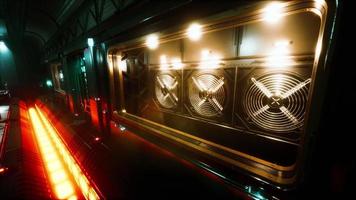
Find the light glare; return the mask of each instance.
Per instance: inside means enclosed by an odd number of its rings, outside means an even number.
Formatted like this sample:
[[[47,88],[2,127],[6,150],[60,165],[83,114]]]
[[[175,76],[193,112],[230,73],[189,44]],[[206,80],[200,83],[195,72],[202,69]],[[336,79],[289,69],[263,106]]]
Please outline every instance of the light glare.
[[[158,36],[156,34],[152,34],[148,36],[147,35],[146,42],[146,46],[150,49],[156,49],[159,45]]]
[[[287,40],[278,40],[280,41],[276,41],[273,45],[273,47],[270,51],[269,55],[267,58],[267,66],[272,67],[286,67],[292,65],[293,63],[292,59],[290,57],[290,49],[289,47],[292,42],[291,42]]]
[[[77,164],[75,160],[67,149],[63,142],[59,136],[58,133],[41,111],[37,106],[36,109],[30,107],[29,112],[30,116],[38,144],[40,148],[41,155],[45,162],[46,170],[50,178],[51,185],[55,193],[56,199],[77,199],[74,187],[68,176],[71,175],[76,182],[83,194],[86,199],[100,199],[94,188],[90,184],[90,183]],[[83,187],[83,185],[79,183],[79,179],[83,179],[88,184]],[[83,190],[87,190],[88,187],[92,192],[92,194],[88,194]],[[66,165],[66,168],[63,166]]]
[[[278,22],[282,16],[283,11],[283,7],[284,7],[282,3],[274,2],[265,7],[263,11],[263,19],[269,23],[274,24]]]
[[[183,65],[180,58],[172,58],[171,62],[174,69],[180,69],[184,66]]]
[[[94,45],[94,39],[92,38],[88,38],[87,43],[89,47],[93,47]]]
[[[202,26],[200,24],[194,23],[190,25],[187,31],[188,38],[194,41],[197,41],[201,38],[202,34]]]
[[[201,59],[200,68],[215,68],[219,67],[219,65],[221,61],[221,56],[207,49],[203,49],[201,52]]]
[[[0,51],[7,51],[8,49],[4,41],[0,41]]]

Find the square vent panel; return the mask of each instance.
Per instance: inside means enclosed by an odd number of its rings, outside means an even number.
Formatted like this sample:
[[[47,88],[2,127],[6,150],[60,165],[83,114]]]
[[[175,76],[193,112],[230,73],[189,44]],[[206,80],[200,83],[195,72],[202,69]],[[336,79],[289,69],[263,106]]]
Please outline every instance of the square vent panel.
[[[237,110],[235,114],[237,125],[254,132],[258,132],[287,139],[296,140],[300,137],[300,134],[303,130],[305,114],[308,100],[309,87],[311,82],[311,67],[304,66],[285,69],[273,69],[260,67],[240,68],[238,81],[239,89],[236,94],[241,98],[236,98]]]

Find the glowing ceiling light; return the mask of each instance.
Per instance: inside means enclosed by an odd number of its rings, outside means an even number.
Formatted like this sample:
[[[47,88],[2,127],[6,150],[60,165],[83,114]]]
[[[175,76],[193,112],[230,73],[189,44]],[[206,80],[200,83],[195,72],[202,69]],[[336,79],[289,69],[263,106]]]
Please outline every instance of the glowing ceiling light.
[[[201,25],[197,23],[194,23],[192,24],[188,27],[187,32],[188,38],[194,41],[198,41],[201,38],[202,34],[202,27]]]
[[[52,87],[53,85],[51,80],[47,80],[46,83],[47,87]]]
[[[88,38],[87,41],[87,43],[89,47],[93,47],[94,45],[94,39],[92,38]]]
[[[158,37],[156,34],[152,34],[148,36],[147,35],[146,42],[146,46],[150,49],[155,49],[159,46],[159,42]]]
[[[0,41],[0,51],[7,51],[8,49],[8,48],[5,43],[4,41]]]
[[[282,16],[283,12],[283,7],[285,6],[281,3],[275,2],[273,2],[269,4],[263,9],[263,19],[269,23],[274,24],[279,21]]]

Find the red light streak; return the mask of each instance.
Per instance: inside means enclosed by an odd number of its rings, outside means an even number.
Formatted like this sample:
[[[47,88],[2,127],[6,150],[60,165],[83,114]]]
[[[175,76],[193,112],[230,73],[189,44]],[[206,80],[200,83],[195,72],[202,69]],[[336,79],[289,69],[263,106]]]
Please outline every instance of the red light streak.
[[[74,186],[77,186],[80,190],[85,199],[100,199],[98,194],[85,175],[74,158],[70,153],[65,144],[62,140],[58,133],[42,112],[39,107],[29,108],[29,113],[36,137],[37,143],[41,153],[42,158],[45,164],[46,171],[50,180],[51,186],[55,194],[57,199],[77,199],[76,191]]]

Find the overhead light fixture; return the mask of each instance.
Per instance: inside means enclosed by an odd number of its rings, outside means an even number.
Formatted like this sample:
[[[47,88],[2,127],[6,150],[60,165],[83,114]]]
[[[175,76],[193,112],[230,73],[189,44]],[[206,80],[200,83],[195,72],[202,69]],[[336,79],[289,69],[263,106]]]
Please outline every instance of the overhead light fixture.
[[[271,24],[274,24],[278,22],[282,16],[283,12],[283,7],[285,6],[281,3],[277,2],[273,2],[269,4],[263,9],[263,19],[267,22]]]
[[[152,35],[148,35],[146,39],[146,46],[150,49],[156,49],[159,45],[158,36],[155,34],[150,34]]]
[[[0,51],[7,51],[8,49],[8,48],[5,43],[4,41],[0,41]]]
[[[50,80],[46,80],[46,84],[48,88],[49,86],[49,88],[53,86],[52,81]]]
[[[201,25],[197,23],[194,23],[190,25],[187,30],[187,34],[189,39],[193,41],[197,41],[201,38],[202,34],[202,27]]]
[[[92,38],[88,38],[87,41],[87,43],[89,47],[93,47],[94,45],[94,39]]]

